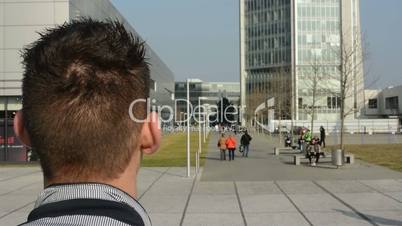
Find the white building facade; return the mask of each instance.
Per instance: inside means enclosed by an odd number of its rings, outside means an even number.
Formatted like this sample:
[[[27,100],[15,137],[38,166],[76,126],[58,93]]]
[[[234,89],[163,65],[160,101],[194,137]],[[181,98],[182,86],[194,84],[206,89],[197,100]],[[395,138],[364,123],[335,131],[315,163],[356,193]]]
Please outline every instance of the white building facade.
[[[402,85],[398,86],[386,88],[382,90],[366,90],[365,93],[366,98],[365,105],[365,116],[369,118],[398,118],[402,121]]]

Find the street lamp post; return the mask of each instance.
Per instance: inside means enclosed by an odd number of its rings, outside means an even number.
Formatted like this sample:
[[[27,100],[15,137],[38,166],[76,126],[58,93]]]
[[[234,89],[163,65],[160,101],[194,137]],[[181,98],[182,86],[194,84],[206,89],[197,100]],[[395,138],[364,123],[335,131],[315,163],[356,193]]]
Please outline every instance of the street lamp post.
[[[187,177],[189,177],[191,176],[190,171],[190,120],[191,116],[190,109],[190,95],[189,88],[190,84],[189,83],[189,79],[187,79],[187,119],[186,117],[187,123],[187,147],[186,145],[187,153]]]
[[[208,110],[209,104],[205,104],[206,108],[206,111],[204,115],[204,140],[203,138],[205,144],[206,141],[207,129],[208,128],[209,128],[208,117]],[[208,126],[207,125],[208,123]]]
[[[204,97],[198,97],[198,116],[199,132],[199,153],[203,152],[202,151],[201,141],[202,139],[202,133],[201,129],[202,131],[201,118],[201,100],[204,100],[208,98]],[[203,120],[205,120],[205,117],[203,117]],[[205,124],[205,121],[202,122]],[[205,141],[205,138],[204,139]]]

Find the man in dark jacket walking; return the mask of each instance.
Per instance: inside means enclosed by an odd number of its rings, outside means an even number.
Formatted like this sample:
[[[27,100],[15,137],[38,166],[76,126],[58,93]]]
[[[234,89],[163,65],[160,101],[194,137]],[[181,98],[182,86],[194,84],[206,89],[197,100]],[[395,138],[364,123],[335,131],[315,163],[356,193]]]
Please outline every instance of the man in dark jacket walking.
[[[241,143],[241,147],[243,151],[243,152],[242,156],[244,157],[248,157],[249,147],[250,142],[252,139],[252,138],[248,133],[246,130],[245,132],[242,136],[240,141]]]
[[[325,130],[323,126],[321,126],[320,129],[320,142],[321,146],[325,148],[325,141],[326,135]]]

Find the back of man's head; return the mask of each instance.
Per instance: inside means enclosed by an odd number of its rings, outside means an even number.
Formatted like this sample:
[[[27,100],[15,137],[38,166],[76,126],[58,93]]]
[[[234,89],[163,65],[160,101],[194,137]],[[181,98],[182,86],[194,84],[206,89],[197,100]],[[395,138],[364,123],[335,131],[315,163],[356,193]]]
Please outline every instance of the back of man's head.
[[[51,180],[67,178],[73,178],[78,181],[84,181],[94,177],[105,180],[115,178],[124,171],[128,164],[138,143],[137,137],[141,130],[141,124],[131,120],[128,113],[130,103],[136,99],[149,97],[149,67],[144,58],[145,52],[143,43],[126,30],[120,22],[102,22],[89,19],[81,19],[49,30],[42,35],[40,39],[24,50],[24,57],[25,72],[23,79],[23,121],[31,141],[32,148],[38,153],[45,177]],[[146,103],[137,104],[133,113],[136,118],[146,118]]]

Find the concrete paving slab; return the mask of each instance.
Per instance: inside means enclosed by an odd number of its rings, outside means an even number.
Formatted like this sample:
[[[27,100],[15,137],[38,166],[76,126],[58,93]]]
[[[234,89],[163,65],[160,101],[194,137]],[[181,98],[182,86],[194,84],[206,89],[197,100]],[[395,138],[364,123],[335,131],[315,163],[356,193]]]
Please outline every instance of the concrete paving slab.
[[[142,168],[138,176],[138,181],[141,181],[141,183],[137,183],[137,197],[141,197],[150,187],[167,169],[167,168],[162,169],[160,168],[154,168],[156,169],[150,168]]]
[[[240,215],[240,210],[237,198],[235,194],[229,195],[196,195],[192,194],[187,210],[187,213],[236,213]]]
[[[193,183],[192,181],[183,179],[183,181],[172,182],[158,181],[147,191],[147,195],[152,196],[157,195],[155,196],[162,195],[178,195],[189,194]]]
[[[141,198],[140,202],[147,211],[147,212],[152,213],[183,213],[188,196],[184,194],[182,195],[178,195],[172,196],[174,195],[166,196],[168,195],[163,195],[155,196],[157,195],[149,196],[151,195],[146,195]]]
[[[348,211],[350,210],[350,209],[334,198],[328,194],[293,194],[289,195],[289,197],[302,212],[328,212],[333,211],[337,209]]]
[[[378,193],[358,193],[348,194],[344,193],[346,194],[338,194],[336,195],[340,198],[345,202],[352,206],[356,209],[360,211],[387,211],[402,210],[402,203],[396,201],[390,198]]]
[[[317,181],[318,185],[319,184],[332,193],[363,193],[361,192],[368,193],[373,193],[377,192],[375,191],[369,187],[357,181],[353,180],[333,180],[329,181]]]
[[[153,226],[176,226],[180,225],[182,214],[176,214],[158,213],[149,213],[152,223]]]
[[[34,206],[34,204],[33,203],[26,206],[11,213],[8,213],[5,217],[4,214],[1,214],[2,217],[0,219],[0,225],[5,225],[3,226],[10,225],[18,225],[26,221],[27,219],[28,214],[30,213]]]
[[[402,192],[387,192],[383,193],[393,198],[394,199],[400,201],[398,202],[402,202]]]
[[[15,210],[20,208],[33,202],[36,201],[36,193],[35,195],[31,194],[33,195],[23,195],[13,196],[15,195],[3,196],[1,197],[0,208],[0,213],[2,213],[2,215],[0,215],[1,217],[4,213],[8,213]]]
[[[297,212],[297,210],[292,204],[286,197],[285,195],[241,195],[240,198],[244,214],[245,213],[268,213],[289,212]]]
[[[166,174],[166,176],[170,176],[181,178],[186,178],[187,176],[187,168],[185,167],[170,167]],[[195,168],[193,167],[191,167],[190,170],[191,177],[193,177],[195,174]],[[170,177],[166,177],[168,178]]]
[[[325,193],[325,192],[311,181],[278,181],[277,183],[285,193],[290,194],[320,194]]]
[[[388,226],[392,225],[393,226],[398,226],[402,225],[402,211],[364,211],[364,214],[370,219],[374,222],[379,225]]]
[[[309,223],[303,218],[301,214],[297,213],[265,213],[261,214],[255,213],[245,213],[245,217],[247,222],[247,226],[282,226],[280,225],[287,226],[309,226]]]
[[[41,174],[41,170],[39,166],[31,167],[13,167],[8,166],[6,167],[0,167],[0,182],[8,180],[17,178],[23,176],[38,174]]]
[[[232,182],[200,182],[195,185],[193,192],[194,195],[217,195],[234,194],[235,192],[234,183]]]
[[[43,185],[41,183],[35,182],[37,183],[32,182],[28,184],[24,186],[25,185],[11,189],[13,186],[14,185],[10,185],[11,188],[3,189],[5,190],[0,193],[0,198],[3,196],[13,195],[14,196],[24,195],[35,194],[37,195],[43,189]]]
[[[36,175],[26,175],[28,176],[24,176],[9,180],[0,182],[0,196],[16,190],[19,190],[29,186],[31,186],[35,184],[38,184],[38,181],[42,181],[42,176]]]
[[[206,214],[198,213],[188,213],[185,217],[183,223],[184,226],[208,226],[206,225],[213,226],[244,226],[243,220],[240,214],[217,213],[210,213]]]
[[[347,225],[354,226],[371,226],[373,225],[363,219],[352,211],[344,211],[340,212],[308,212],[304,213],[308,219],[312,222],[313,225],[324,226],[343,226]]]
[[[402,192],[402,183],[398,181],[394,180],[390,180],[389,179],[385,180],[361,180],[360,182],[371,187],[376,190],[380,191],[381,192]]]
[[[282,193],[273,181],[249,181],[245,182],[243,181],[239,181],[241,182],[236,182],[237,187],[240,195],[254,195],[273,194],[282,194]]]

